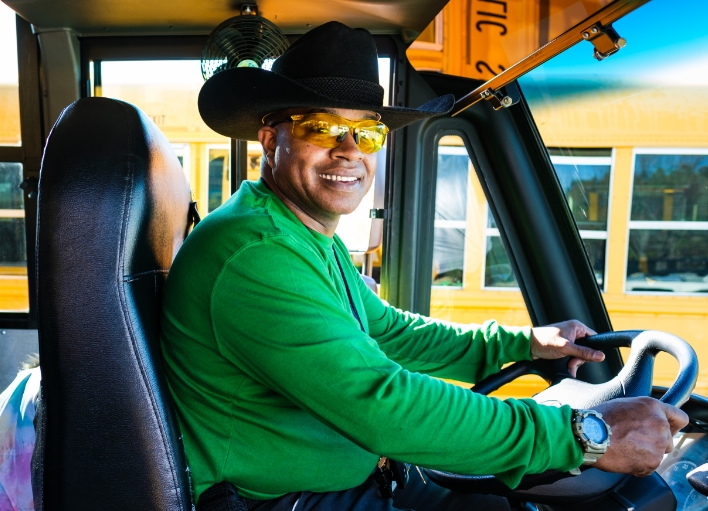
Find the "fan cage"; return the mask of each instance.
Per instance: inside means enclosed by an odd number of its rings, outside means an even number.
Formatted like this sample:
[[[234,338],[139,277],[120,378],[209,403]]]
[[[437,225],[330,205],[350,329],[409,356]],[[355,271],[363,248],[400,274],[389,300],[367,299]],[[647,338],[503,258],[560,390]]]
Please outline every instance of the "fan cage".
[[[241,15],[227,20],[214,29],[210,35],[203,49],[201,59],[201,69],[205,81],[215,74],[224,70],[237,67],[257,67],[269,70],[274,60],[285,52],[289,45],[286,37],[275,24],[265,18],[255,15]]]

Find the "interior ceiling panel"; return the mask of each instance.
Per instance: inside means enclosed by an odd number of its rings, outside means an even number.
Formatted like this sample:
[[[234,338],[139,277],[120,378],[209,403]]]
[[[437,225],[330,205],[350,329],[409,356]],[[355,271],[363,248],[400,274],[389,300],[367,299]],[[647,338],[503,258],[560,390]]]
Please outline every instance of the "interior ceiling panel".
[[[62,28],[71,28],[82,36],[109,35],[129,35],[206,34],[225,19],[240,14],[240,3],[226,0],[1,0],[41,31]],[[352,27],[364,27],[377,34],[390,33],[401,34],[407,42],[416,37],[445,5],[448,0],[391,0],[385,1],[351,0],[262,0],[257,3],[260,14],[277,24],[287,34],[298,34],[306,32],[311,28],[331,20],[340,21]]]

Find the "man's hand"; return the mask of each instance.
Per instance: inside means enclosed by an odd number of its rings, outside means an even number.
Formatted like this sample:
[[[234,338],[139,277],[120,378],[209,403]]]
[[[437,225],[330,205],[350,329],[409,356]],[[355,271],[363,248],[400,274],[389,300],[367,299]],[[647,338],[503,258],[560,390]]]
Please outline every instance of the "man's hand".
[[[602,352],[574,344],[576,339],[597,334],[578,320],[571,320],[542,327],[532,328],[531,349],[531,354],[534,359],[556,359],[568,356],[572,357],[568,364],[568,368],[572,376],[576,376],[577,368],[586,361],[598,362],[604,360],[604,356]]]
[[[594,407],[596,411],[602,414],[604,419],[611,429],[610,445],[605,454],[592,466],[604,471],[630,474],[638,476],[647,476],[654,472],[663,460],[663,455],[673,449],[673,436],[688,423],[688,416],[678,408],[648,397],[615,399]]]

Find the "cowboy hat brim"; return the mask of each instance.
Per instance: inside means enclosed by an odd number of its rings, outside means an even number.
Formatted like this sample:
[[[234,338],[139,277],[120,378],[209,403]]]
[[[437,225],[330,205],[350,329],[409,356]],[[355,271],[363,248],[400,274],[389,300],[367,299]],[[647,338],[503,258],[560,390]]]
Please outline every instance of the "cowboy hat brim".
[[[219,134],[235,139],[248,140],[257,140],[257,133],[263,125],[262,120],[265,115],[290,108],[337,108],[374,111],[381,115],[381,121],[388,126],[391,131],[404,127],[417,121],[449,112],[454,104],[454,95],[445,95],[428,102],[416,109],[399,107],[385,107],[364,103],[338,100],[316,92],[285,76],[258,68],[243,67],[228,69],[216,74],[207,80],[199,93],[198,106],[201,117],[209,127]]]

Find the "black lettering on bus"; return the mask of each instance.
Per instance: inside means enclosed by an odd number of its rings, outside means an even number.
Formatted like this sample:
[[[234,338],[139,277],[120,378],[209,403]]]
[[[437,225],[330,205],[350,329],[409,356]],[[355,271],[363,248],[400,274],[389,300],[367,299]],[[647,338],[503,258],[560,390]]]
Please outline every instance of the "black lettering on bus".
[[[490,72],[493,76],[497,76],[499,73],[494,71],[488,63],[484,61],[478,61],[475,65],[476,70],[480,73],[484,72],[482,71],[484,70],[480,68],[486,68],[486,70]],[[503,72],[505,70],[504,66],[500,65],[497,65],[498,69],[499,67],[499,72]]]
[[[500,27],[501,29],[500,35],[503,36],[507,33],[507,29],[505,25],[495,21],[481,20],[476,22],[476,27],[478,31],[482,32],[482,30],[481,26],[484,25],[492,25]]]

